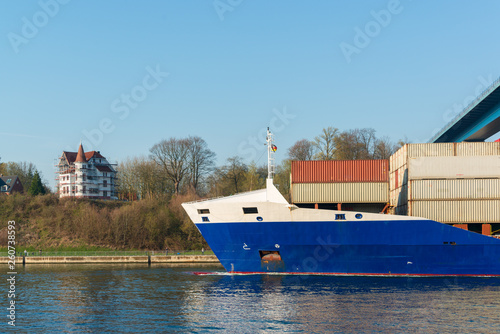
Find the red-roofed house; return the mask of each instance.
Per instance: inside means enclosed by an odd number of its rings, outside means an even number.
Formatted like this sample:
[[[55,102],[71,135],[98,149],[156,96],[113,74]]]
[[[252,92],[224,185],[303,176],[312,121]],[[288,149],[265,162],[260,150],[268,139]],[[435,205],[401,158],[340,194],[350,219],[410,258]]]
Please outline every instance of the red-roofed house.
[[[69,152],[63,151],[63,155],[59,158],[58,169],[58,191],[60,197],[77,197],[101,199],[117,199],[115,191],[116,179],[117,172],[104,156],[101,155],[99,151],[84,152],[83,146],[80,144],[78,152]]]

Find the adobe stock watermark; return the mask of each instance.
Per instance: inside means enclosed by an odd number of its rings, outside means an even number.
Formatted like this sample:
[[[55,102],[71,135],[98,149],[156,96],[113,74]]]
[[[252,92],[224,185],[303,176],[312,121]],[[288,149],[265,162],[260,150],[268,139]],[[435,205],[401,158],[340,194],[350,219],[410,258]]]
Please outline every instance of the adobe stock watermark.
[[[243,156],[251,160],[255,160],[257,156],[258,152],[266,151],[267,150],[265,145],[266,141],[267,131],[267,126],[258,131],[255,135],[248,136],[246,140],[243,141],[239,144],[237,149],[240,156]],[[292,114],[287,111],[287,107],[283,107],[283,110],[273,109],[272,113],[274,114],[269,123],[269,127],[271,131],[275,134],[280,132],[284,130],[297,115]]]
[[[389,0],[385,9],[377,10],[379,11],[373,10],[369,12],[373,20],[368,21],[363,27],[356,26],[354,29],[355,34],[352,43],[340,42],[339,46],[347,62],[351,64],[353,55],[359,55],[361,51],[369,46],[373,39],[380,35],[384,28],[388,27],[392,21],[394,16],[398,15],[402,12],[404,8],[399,0]]]
[[[334,255],[336,249],[340,247],[340,244],[334,243],[332,241],[331,235],[327,235],[326,240],[322,236],[318,236],[315,241],[319,244],[315,248],[311,256],[309,256],[303,259],[300,265],[294,264],[291,269],[299,274],[304,273],[316,273],[321,263],[323,263],[329,259]],[[309,276],[305,274],[301,275],[293,275],[293,277],[287,277],[287,281],[289,279],[290,283],[300,284],[300,282],[309,278]]]
[[[232,12],[239,6],[240,6],[243,1],[244,0],[214,0],[212,4],[214,9],[219,17],[220,21],[224,21],[224,17],[226,14],[226,12]]]
[[[468,106],[477,98],[488,88],[493,84],[493,77],[491,73],[487,78],[483,77],[482,75],[477,77],[479,84],[474,88],[474,93],[469,95],[465,97],[461,103],[456,103],[444,112],[443,116],[443,120],[447,123],[451,121],[463,111]]]
[[[16,222],[12,220],[13,221],[8,221],[8,270],[7,274],[8,276],[7,281],[9,287],[7,291],[8,303],[7,311],[8,325],[15,327],[16,317],[16,277],[17,273],[16,268]]]
[[[16,54],[20,52],[20,47],[27,44],[38,35],[39,31],[49,23],[60,11],[61,5],[65,5],[71,1],[69,0],[41,0],[37,3],[41,9],[37,11],[30,17],[23,16],[21,19],[22,23],[20,33],[10,32],[6,35],[13,50]]]
[[[169,76],[169,72],[164,72],[160,69],[160,65],[156,65],[155,69],[149,66],[148,65],[145,69],[147,73],[143,78],[140,84],[134,86],[127,92],[122,94],[111,102],[110,109],[113,114],[115,114],[118,119],[122,121],[129,117],[131,112],[139,107],[141,102],[143,102],[148,96],[148,94],[156,89],[164,82],[165,78]],[[101,119],[96,127],[89,130],[85,129],[82,130],[82,143],[86,150],[93,150],[98,147],[102,143],[105,136],[110,134],[117,128],[112,118],[106,117]]]

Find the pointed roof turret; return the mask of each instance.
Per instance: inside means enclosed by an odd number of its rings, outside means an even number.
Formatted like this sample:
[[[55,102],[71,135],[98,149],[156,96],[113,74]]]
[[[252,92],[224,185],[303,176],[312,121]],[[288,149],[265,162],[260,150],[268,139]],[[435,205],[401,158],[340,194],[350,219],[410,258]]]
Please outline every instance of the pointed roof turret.
[[[82,144],[80,143],[79,149],[77,155],[75,162],[87,162],[83,148]]]

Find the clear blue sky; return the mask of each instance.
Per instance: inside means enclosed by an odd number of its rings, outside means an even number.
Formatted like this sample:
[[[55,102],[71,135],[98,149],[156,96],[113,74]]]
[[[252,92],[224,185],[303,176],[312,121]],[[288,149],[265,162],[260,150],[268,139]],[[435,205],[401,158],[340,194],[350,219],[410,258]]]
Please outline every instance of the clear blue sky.
[[[195,135],[202,137],[216,154],[219,166],[230,156],[238,155],[265,164],[263,138],[257,139],[268,125],[275,131],[278,161],[284,158],[289,147],[302,138],[313,139],[324,127],[333,126],[343,130],[368,127],[375,128],[379,137],[387,136],[395,141],[406,136],[411,142],[425,142],[449,121],[475,95],[500,76],[500,2],[496,1],[287,1],[232,0],[168,1],[30,1],[0,0],[0,156],[3,161],[29,161],[35,163],[45,179],[54,185],[54,165],[63,150],[77,150],[79,142],[83,141],[85,150],[98,150],[113,161],[148,154],[149,148],[162,139]]]

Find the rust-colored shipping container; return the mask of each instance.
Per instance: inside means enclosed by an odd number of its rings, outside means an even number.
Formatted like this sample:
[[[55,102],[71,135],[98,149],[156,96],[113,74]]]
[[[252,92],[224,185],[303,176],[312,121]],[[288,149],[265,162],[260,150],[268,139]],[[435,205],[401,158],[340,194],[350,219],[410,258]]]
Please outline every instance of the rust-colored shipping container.
[[[291,170],[291,183],[328,183],[351,182],[389,182],[389,160],[384,159],[382,160],[340,160],[318,161],[292,161]]]

